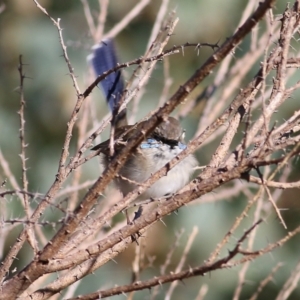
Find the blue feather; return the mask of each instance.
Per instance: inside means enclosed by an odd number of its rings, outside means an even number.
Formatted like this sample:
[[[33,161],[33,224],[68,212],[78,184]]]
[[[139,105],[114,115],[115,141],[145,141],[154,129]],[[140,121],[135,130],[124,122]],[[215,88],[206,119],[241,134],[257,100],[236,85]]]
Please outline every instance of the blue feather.
[[[96,76],[98,76],[111,69],[117,66],[118,62],[114,45],[113,40],[107,39],[92,48],[93,52],[88,58],[95,72]],[[118,104],[121,98],[124,88],[124,84],[120,69],[117,72],[112,73],[99,83],[97,87],[101,88],[105,96],[111,111],[113,112],[115,108]]]

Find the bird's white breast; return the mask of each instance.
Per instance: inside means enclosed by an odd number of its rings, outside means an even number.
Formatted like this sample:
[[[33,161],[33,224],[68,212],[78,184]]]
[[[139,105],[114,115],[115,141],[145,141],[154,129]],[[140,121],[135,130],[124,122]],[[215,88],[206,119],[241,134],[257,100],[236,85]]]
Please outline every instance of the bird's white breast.
[[[144,149],[139,149],[133,154],[129,158],[120,172],[121,177],[117,178],[117,184],[124,195],[132,191],[138,184],[143,182],[149,178],[154,173],[167,164],[172,159],[180,153],[183,149],[178,146],[174,146],[172,147],[166,144],[162,144],[161,147]],[[140,198],[145,199],[152,198],[156,198],[175,193],[186,184],[187,184],[197,164],[197,161],[193,155],[189,155],[168,172],[167,175],[161,178],[145,191]]]

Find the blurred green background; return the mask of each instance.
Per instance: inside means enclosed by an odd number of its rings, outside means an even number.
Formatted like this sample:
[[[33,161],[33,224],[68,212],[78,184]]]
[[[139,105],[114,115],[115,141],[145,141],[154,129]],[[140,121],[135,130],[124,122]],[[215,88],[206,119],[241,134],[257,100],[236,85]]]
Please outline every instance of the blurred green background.
[[[24,67],[27,78],[25,82],[26,116],[26,140],[29,145],[27,149],[29,185],[30,191],[45,193],[54,180],[63,143],[66,126],[76,100],[76,95],[63,58],[57,30],[46,16],[30,0],[10,0],[4,2],[6,6],[0,17],[0,148],[20,185],[21,183],[21,171],[18,109],[20,101],[18,91],[19,82],[18,65],[19,54],[23,56]],[[175,240],[175,233],[185,229],[170,269],[174,269],[193,226],[199,226],[199,232],[188,258],[186,266],[195,266],[203,262],[228,230],[247,203],[243,196],[231,200],[182,208],[178,213],[165,218],[166,226],[161,223],[155,225],[150,231],[146,248],[147,256],[156,256],[152,267],[148,268],[142,275],[142,280],[159,274],[159,267],[164,262],[166,254]],[[197,0],[175,1],[171,0],[169,6],[170,10],[176,8],[179,22],[168,46],[192,42],[221,43],[234,32],[247,1],[235,0]],[[54,19],[61,18],[61,25],[69,56],[82,93],[87,86],[87,67],[86,58],[93,43],[89,34],[81,2],[77,0],[67,1],[50,0],[40,2]],[[247,280],[240,299],[248,299],[256,289],[259,283],[279,261],[284,264],[261,294],[258,299],[274,299],[299,259],[300,249],[300,240],[297,236],[285,246],[255,261],[251,266],[247,274]],[[154,0],[117,36],[116,40],[120,61],[125,62],[141,56],[144,52],[161,2]],[[204,299],[232,299],[240,268],[214,272],[205,276],[185,280],[185,285],[180,283],[171,299],[195,299],[202,284],[208,284],[208,293]],[[77,288],[76,294],[90,292],[117,284],[128,284],[131,279],[131,265],[134,253],[132,248],[116,258],[117,264],[110,262],[93,275],[88,276]],[[173,81],[171,92],[175,91],[204,61],[212,53],[211,49],[201,48],[199,57],[195,49],[185,49],[185,56],[179,55],[171,58],[171,74]],[[156,106],[163,84],[163,64],[158,64],[144,95],[139,113],[140,118]],[[255,246],[262,247],[281,238],[286,233],[278,221],[275,214],[266,216],[267,222],[260,227]],[[138,2],[133,0],[121,1],[114,0],[110,2],[105,32],[112,28]],[[296,206],[291,204],[292,211],[283,213],[290,230],[299,224],[299,202]],[[182,122],[187,130],[187,137],[191,137],[195,132],[199,117],[196,111]],[[97,112],[100,121],[108,111],[99,91],[93,91],[93,100],[97,100]],[[92,163],[85,168],[84,179],[95,179],[99,173],[99,169]],[[12,201],[9,205],[11,210],[4,217],[18,218],[24,215],[19,206]],[[205,152],[196,153],[201,166],[207,163],[214,149],[208,145]],[[283,194],[283,198],[299,200],[299,191],[288,191]],[[210,76],[190,97],[196,97],[214,77]],[[276,1],[275,14],[283,11],[286,1]],[[235,237],[239,238],[244,229],[251,225],[250,219],[242,224]],[[29,259],[24,250],[17,268],[23,267]],[[136,293],[134,299],[149,299],[149,291]],[[17,229],[4,245],[4,254],[13,241],[18,231]],[[89,1],[92,11],[96,14],[99,9],[97,0]],[[289,299],[300,299],[300,288],[298,287]],[[247,50],[247,46],[238,48],[236,56],[242,55]],[[156,299],[164,299],[165,286],[159,288],[161,293]],[[253,75],[256,70],[251,70],[251,74],[245,80],[245,84]],[[0,169],[0,178],[2,182],[6,178]],[[128,78],[132,69],[128,69],[124,72]],[[73,149],[76,142],[76,132],[74,132]],[[295,166],[294,179],[299,177]],[[124,296],[117,296],[112,299],[124,299]],[[287,108],[288,112],[294,110],[292,106]],[[235,241],[230,242],[233,247]]]

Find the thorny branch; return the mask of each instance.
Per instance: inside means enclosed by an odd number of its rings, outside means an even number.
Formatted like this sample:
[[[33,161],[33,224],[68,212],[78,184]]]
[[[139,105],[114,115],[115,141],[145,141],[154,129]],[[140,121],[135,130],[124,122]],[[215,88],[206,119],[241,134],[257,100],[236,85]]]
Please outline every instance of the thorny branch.
[[[0,197],[16,194],[23,197],[26,210],[26,219],[14,219],[1,221],[1,225],[21,223],[26,226],[0,266],[0,299],[13,299],[21,295],[24,299],[48,299],[94,271],[126,249],[133,241],[133,236],[142,235],[148,228],[167,215],[222,186],[225,192],[229,189],[226,184],[236,179],[244,179],[259,186],[255,197],[247,187],[243,192],[251,200],[204,264],[197,267],[193,266],[182,271],[188,251],[184,252],[181,262],[173,273],[164,272],[160,275],[150,279],[81,296],[80,299],[96,299],[153,287],[173,281],[169,294],[171,296],[176,281],[225,268],[231,268],[251,261],[282,246],[300,231],[298,226],[278,241],[258,250],[243,249],[242,245],[257,228],[259,221],[246,231],[227,255],[220,258],[220,253],[253,206],[266,194],[282,223],[286,224],[271,189],[299,188],[299,181],[289,183],[278,181],[278,172],[299,155],[300,109],[295,110],[294,114],[278,125],[273,123],[273,116],[300,86],[299,82],[289,86],[289,77],[300,65],[300,58],[294,55],[291,49],[292,42],[299,30],[300,22],[298,0],[292,8],[287,7],[280,20],[282,26],[278,29],[270,10],[275,1],[269,0],[262,1],[252,15],[253,1],[247,6],[243,20],[236,32],[221,45],[204,43],[186,43],[163,51],[164,46],[172,34],[177,21],[175,16],[170,16],[165,31],[158,32],[156,41],[161,41],[159,51],[120,65],[102,74],[81,93],[65,45],[59,20],[55,21],[38,1],[33,0],[37,7],[51,19],[58,32],[63,54],[71,76],[77,100],[67,126],[66,135],[55,181],[44,196],[28,191],[25,158],[23,75],[21,68],[21,101],[20,110],[21,128],[20,132],[22,153],[23,187],[1,192]],[[69,150],[73,130],[85,100],[101,80],[116,70],[137,64],[140,71],[146,65],[149,72],[138,76],[137,85],[129,85],[122,105],[126,106],[147,81],[155,63],[190,46],[195,47],[197,51],[204,46],[211,47],[214,52],[200,68],[159,108],[148,119],[140,132],[135,132],[119,154],[115,156],[100,178],[95,183],[70,188],[73,192],[90,187],[76,208],[69,211],[63,208],[61,197],[68,193],[67,188],[59,193],[69,175],[97,154],[83,155],[100,132],[109,124],[110,116],[92,134],[87,135],[88,112],[86,110],[76,153],[70,159]],[[255,28],[268,11],[270,15],[269,32],[260,39],[254,33],[251,48],[257,60],[261,54],[265,56],[261,66],[251,82],[238,92],[231,103],[218,103],[217,111],[219,116],[204,125],[203,120],[209,120],[207,113],[199,122],[197,135],[178,156],[121,200],[96,215],[93,210],[97,208],[97,200],[103,193],[108,184],[117,174],[131,152],[162,120],[184,101],[199,84],[211,73],[214,68],[234,51],[248,33]],[[154,205],[133,222],[113,227],[107,232],[101,230],[112,218],[131,204],[137,196],[163,176],[181,160],[210,140],[217,141],[218,132],[224,132],[210,160],[202,172],[182,190],[166,199],[155,199]],[[104,34],[104,24],[107,13],[107,2],[101,4],[101,12],[98,18],[99,24],[95,24],[87,1],[82,1],[89,28],[94,40],[98,43],[101,36],[114,35],[118,32],[150,2],[142,0],[110,33]],[[27,239],[34,248],[34,258],[24,269],[6,278],[12,264]],[[55,236],[44,243],[45,247],[37,250],[34,226],[38,224],[55,228]],[[47,207],[53,207],[63,212],[65,218],[54,223],[39,220]],[[226,79],[224,70],[228,70],[230,64],[227,60],[214,83],[210,98]],[[57,279],[45,285],[36,285],[42,278],[56,272],[61,272]],[[30,215],[28,202],[31,198],[40,200],[35,211]],[[254,298],[273,276],[274,270],[260,285]],[[275,78],[270,88],[265,84],[275,70]],[[285,290],[288,295],[295,287],[295,280]],[[237,83],[233,81],[226,92],[232,93]],[[162,15],[166,10],[166,3],[162,3]],[[0,163],[4,170],[5,161],[2,157]],[[272,170],[271,175],[264,171],[266,167]],[[61,224],[61,228],[56,231],[56,224]],[[242,72],[251,68],[249,63]],[[245,62],[249,56],[240,59]],[[156,23],[161,24],[161,16]],[[167,257],[165,265],[170,265]],[[79,182],[79,177],[72,182]],[[264,51],[265,44],[269,50]]]

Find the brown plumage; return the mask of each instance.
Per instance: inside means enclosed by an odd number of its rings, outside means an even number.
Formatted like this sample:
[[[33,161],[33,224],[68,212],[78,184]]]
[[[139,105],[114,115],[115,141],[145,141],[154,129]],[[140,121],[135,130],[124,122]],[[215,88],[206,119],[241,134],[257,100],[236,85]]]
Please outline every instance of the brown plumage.
[[[177,155],[186,147],[184,144],[184,131],[180,125],[179,121],[172,117],[168,118],[155,128],[155,129],[135,151],[130,155],[119,173],[119,177],[115,179],[115,183],[124,195],[132,191],[139,184],[148,179],[151,175],[157,171]],[[193,172],[197,162],[193,155],[189,155],[172,169],[168,173],[167,175],[161,178],[143,193],[140,198],[144,199],[151,198],[157,198],[174,193],[184,186],[188,181]],[[117,154],[119,150],[124,145],[131,135],[133,130],[137,130],[142,126],[143,122],[137,125],[127,125],[116,129],[114,140],[114,149]],[[110,161],[109,152],[109,139],[95,146],[92,150],[99,150],[103,155],[103,163],[106,168]]]

